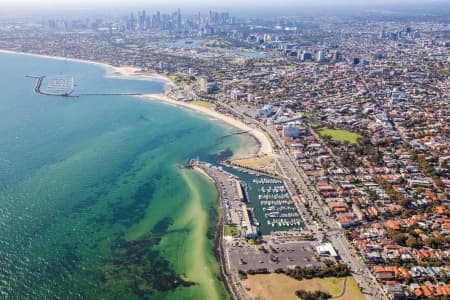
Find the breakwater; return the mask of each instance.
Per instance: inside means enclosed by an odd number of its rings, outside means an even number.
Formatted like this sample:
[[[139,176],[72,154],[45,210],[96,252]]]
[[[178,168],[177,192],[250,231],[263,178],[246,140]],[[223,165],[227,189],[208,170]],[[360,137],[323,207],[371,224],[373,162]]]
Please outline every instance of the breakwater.
[[[141,96],[145,94],[143,93],[138,92],[120,93],[83,93],[75,95],[71,94],[73,93],[73,87],[69,88],[67,91],[51,93],[42,91],[42,86],[43,82],[46,77],[47,76],[36,76],[28,75],[24,77],[30,78],[36,80],[36,82],[33,90],[37,94],[43,95],[46,96],[51,96],[66,97],[77,98],[83,96]]]
[[[42,91],[42,87],[43,81],[46,77],[47,76],[34,76],[28,75],[24,77],[35,79],[36,83],[34,88],[34,92],[41,95],[48,96],[68,97],[75,98],[80,97],[76,95],[71,95],[74,89],[70,89],[66,91],[53,93],[46,92]]]

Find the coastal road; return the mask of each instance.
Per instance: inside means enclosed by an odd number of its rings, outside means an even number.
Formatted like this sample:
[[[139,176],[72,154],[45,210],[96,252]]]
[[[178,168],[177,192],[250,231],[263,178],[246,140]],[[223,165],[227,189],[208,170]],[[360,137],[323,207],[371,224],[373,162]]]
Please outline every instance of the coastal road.
[[[323,201],[315,188],[311,183],[308,177],[303,170],[294,160],[292,155],[283,142],[277,132],[273,129],[252,118],[248,117],[241,112],[224,103],[219,104],[236,117],[242,118],[247,124],[253,124],[258,128],[262,129],[272,140],[279,150],[276,157],[279,163],[279,166],[285,178],[290,179],[295,185],[301,196],[310,206],[313,211],[319,216],[318,221],[320,226],[308,226],[317,237],[322,237],[324,231],[326,239],[329,239],[338,252],[342,260],[348,264],[352,271],[354,277],[362,289],[365,298],[369,300],[382,299],[387,299],[382,288],[373,276],[369,269],[359,258],[347,240],[344,235],[344,231],[332,218],[328,217],[325,209],[326,205]],[[298,201],[298,205],[301,209],[300,213],[307,223],[312,224],[311,218],[305,216],[306,209],[302,201]]]
[[[378,283],[371,278],[364,275],[371,274],[366,265],[357,259],[357,255],[354,253],[353,249],[344,236],[344,230],[331,218],[326,215],[325,209],[326,205],[322,200],[315,189],[310,183],[306,175],[296,163],[292,161],[292,157],[282,143],[280,155],[281,164],[285,166],[283,170],[285,177],[293,179],[299,189],[300,193],[308,200],[314,212],[318,214],[323,226],[321,231],[318,226],[315,232],[316,236],[320,238],[326,232],[325,237],[331,242],[338,252],[342,260],[350,266],[354,277],[363,290],[366,299],[378,299],[383,298],[375,296],[380,292],[374,288]],[[281,143],[281,141],[277,136],[277,142]]]

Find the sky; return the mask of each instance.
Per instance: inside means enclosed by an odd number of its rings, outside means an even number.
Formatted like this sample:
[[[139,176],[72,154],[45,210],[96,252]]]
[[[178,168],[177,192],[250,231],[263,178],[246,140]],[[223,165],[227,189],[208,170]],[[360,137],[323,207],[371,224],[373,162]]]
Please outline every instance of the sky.
[[[313,0],[315,1],[307,0],[228,0],[226,1],[220,0],[144,0],[58,0],[0,0],[0,7],[16,7],[20,6],[25,7],[47,7],[51,8],[62,7],[82,7],[123,6],[144,6],[148,7],[165,6],[179,6],[183,7],[190,6],[215,6],[222,7],[243,6],[247,7],[256,6],[269,6],[306,5],[304,6],[319,5],[370,5],[420,3],[423,4],[440,1],[444,2],[444,0]]]
[[[110,15],[122,15],[132,10],[158,10],[162,12],[171,12],[177,8],[181,8],[183,13],[188,14],[211,10],[228,11],[237,16],[251,16],[294,15],[315,12],[322,12],[329,11],[338,13],[338,9],[343,12],[365,8],[376,8],[387,9],[395,6],[429,8],[430,6],[439,7],[444,4],[448,9],[450,5],[450,0],[0,0],[0,18],[24,15],[52,15],[56,14],[84,15],[90,13]]]

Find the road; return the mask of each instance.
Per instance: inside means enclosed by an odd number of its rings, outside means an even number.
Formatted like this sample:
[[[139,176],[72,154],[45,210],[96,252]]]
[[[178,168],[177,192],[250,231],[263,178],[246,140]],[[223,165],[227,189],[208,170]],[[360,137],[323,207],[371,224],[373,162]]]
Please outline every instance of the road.
[[[327,216],[326,205],[317,191],[301,167],[294,161],[293,156],[287,148],[281,138],[275,130],[256,120],[245,115],[241,112],[226,104],[220,103],[221,106],[236,116],[242,119],[248,124],[252,124],[264,131],[271,139],[278,149],[275,154],[278,165],[282,173],[288,182],[292,182],[295,187],[294,191],[292,184],[287,184],[293,194],[299,193],[302,199],[296,203],[305,222],[319,240],[328,239],[336,249],[343,261],[348,264],[356,281],[357,281],[364,294],[366,299],[370,300],[379,299],[388,299],[381,286],[364,263],[360,259],[353,248],[344,236],[344,230],[331,218]],[[304,203],[308,203],[313,212],[317,213],[318,217],[318,226],[314,226],[315,223],[308,213]]]

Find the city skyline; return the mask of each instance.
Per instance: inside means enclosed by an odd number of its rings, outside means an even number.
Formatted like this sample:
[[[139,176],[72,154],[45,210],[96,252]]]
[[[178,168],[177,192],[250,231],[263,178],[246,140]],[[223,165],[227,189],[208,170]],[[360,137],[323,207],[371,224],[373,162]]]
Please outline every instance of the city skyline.
[[[285,0],[276,3],[259,3],[255,0],[239,1],[233,0],[223,3],[207,2],[203,0],[198,0],[188,5],[178,0],[160,1],[148,3],[142,0],[135,0],[124,3],[117,0],[108,1],[102,0],[91,3],[86,0],[77,1],[73,0],[67,0],[56,4],[49,0],[42,0],[38,2],[27,0],[19,0],[12,2],[0,3],[0,18],[7,19],[18,17],[66,17],[75,18],[93,16],[97,17],[104,16],[119,16],[127,14],[131,11],[145,10],[151,12],[171,13],[177,9],[181,9],[183,15],[196,15],[200,13],[207,13],[211,10],[216,11],[227,11],[238,17],[273,17],[286,16],[353,15],[378,13],[397,14],[412,14],[419,15],[425,12],[439,14],[450,9],[450,4],[442,0],[433,0],[429,1],[419,0],[404,0],[394,1],[384,0],[380,2],[366,0],[362,1],[350,0],[333,1],[329,0],[321,0],[312,2],[303,0],[299,1]]]
[[[200,300],[297,299],[405,300],[450,298],[450,0],[430,0],[343,0],[215,1],[147,0],[111,1],[63,0],[18,0],[9,4],[0,4],[0,64],[4,70],[0,86],[0,234],[0,294],[6,299],[196,299]]]

